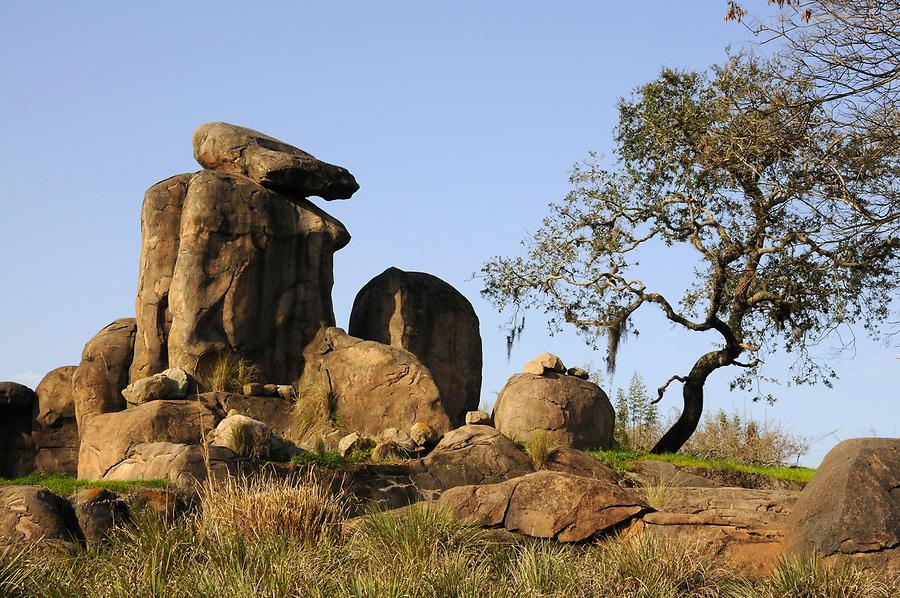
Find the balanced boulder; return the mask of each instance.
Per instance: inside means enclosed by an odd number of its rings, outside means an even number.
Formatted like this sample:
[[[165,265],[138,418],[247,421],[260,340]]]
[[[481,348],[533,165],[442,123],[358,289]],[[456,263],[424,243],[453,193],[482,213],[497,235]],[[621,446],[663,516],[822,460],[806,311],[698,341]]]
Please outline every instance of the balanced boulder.
[[[305,352],[305,370],[303,376],[305,385],[325,387],[333,396],[335,417],[345,429],[373,435],[388,427],[408,429],[417,422],[427,422],[439,435],[451,429],[451,423],[441,401],[439,391],[428,369],[412,354],[402,349],[375,342],[354,338],[338,328],[322,328]]]
[[[564,374],[568,372],[560,357],[548,352],[544,352],[525,364],[522,372],[537,375],[542,375],[546,373],[557,373]]]
[[[186,397],[191,385],[191,380],[187,373],[181,368],[171,368],[164,371],[133,382],[122,391],[128,405],[134,406],[148,401],[168,399],[181,399]]]
[[[34,449],[32,439],[32,413],[38,403],[34,391],[24,385],[13,382],[0,382],[0,477],[15,478],[31,472],[34,466]]]
[[[795,503],[785,531],[785,553],[790,556],[815,556],[826,561],[851,562],[858,565],[882,570],[886,567],[900,571],[900,438],[859,438],[841,442],[829,452]]]
[[[32,436],[35,453],[35,469],[41,473],[62,473],[73,476],[77,474],[77,464],[79,445],[79,437],[75,414],[75,406],[74,391],[72,379],[77,366],[64,366],[55,369],[46,374],[35,390],[37,398],[37,408],[32,425]]]
[[[542,375],[524,373],[512,376],[498,396],[493,413],[494,426],[508,437],[528,443],[533,432],[539,430],[546,432],[547,437],[556,444],[578,448],[611,448],[613,438],[614,411],[606,395],[600,387],[586,380],[548,370]]]
[[[205,168],[244,176],[267,188],[272,189],[289,196],[303,198],[315,195],[328,200],[349,198],[360,188],[355,179],[345,168],[320,161],[311,154],[254,130],[222,122],[202,124],[193,134],[194,157]]]
[[[447,490],[440,498],[438,504],[457,516],[474,524],[486,527],[500,527],[512,532],[532,537],[553,539],[562,542],[580,542],[613,530],[650,509],[646,502],[634,491],[623,488],[608,480],[601,480],[550,471],[540,471],[501,483],[461,486]]]
[[[407,272],[392,267],[375,277],[361,289],[354,300],[348,331],[351,336],[382,343],[403,349],[413,354],[428,368],[440,391],[443,404],[454,425],[462,425],[466,411],[477,409],[480,397],[482,372],[482,343],[479,330],[479,320],[470,302],[452,286],[433,275],[417,272]]]
[[[83,428],[91,417],[100,414],[125,410],[126,404],[121,392],[128,385],[129,369],[133,358],[136,324],[134,318],[123,318],[114,321],[99,332],[88,342],[83,351],[81,361],[72,378],[75,403],[75,413],[79,428]]]

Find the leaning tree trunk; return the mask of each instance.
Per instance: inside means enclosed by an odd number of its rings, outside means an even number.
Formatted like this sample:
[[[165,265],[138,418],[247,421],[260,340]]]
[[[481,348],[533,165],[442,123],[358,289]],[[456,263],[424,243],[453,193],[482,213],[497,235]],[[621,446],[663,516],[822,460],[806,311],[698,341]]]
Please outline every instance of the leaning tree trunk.
[[[651,452],[655,454],[668,453],[675,453],[684,445],[697,428],[702,414],[703,406],[703,389],[705,381],[705,376],[698,380],[689,376],[683,387],[683,394],[684,408],[679,418],[675,423],[654,446]]]

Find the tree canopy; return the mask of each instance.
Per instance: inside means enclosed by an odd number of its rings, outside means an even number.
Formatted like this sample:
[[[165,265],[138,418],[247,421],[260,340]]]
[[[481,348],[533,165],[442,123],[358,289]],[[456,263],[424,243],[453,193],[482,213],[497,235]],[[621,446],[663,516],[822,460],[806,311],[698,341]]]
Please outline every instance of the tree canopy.
[[[616,161],[608,168],[595,156],[573,168],[570,194],[552,206],[542,225],[525,242],[524,256],[495,258],[483,265],[484,295],[500,308],[543,308],[554,326],[572,325],[593,345],[606,336],[608,365],[613,368],[621,337],[636,330],[632,315],[642,308],[655,306],[672,322],[689,331],[718,333],[719,347],[698,357],[689,372],[677,372],[659,388],[659,399],[672,381],[683,383],[684,410],[678,420],[654,447],[654,452],[676,452],[695,430],[702,412],[704,383],[713,371],[731,365],[744,368],[733,384],[747,388],[760,374],[767,356],[780,349],[797,355],[791,374],[794,383],[828,382],[835,372],[815,359],[810,349],[842,326],[861,321],[873,333],[885,320],[897,284],[898,240],[896,228],[874,217],[898,188],[900,161],[893,137],[898,121],[874,121],[849,129],[834,122],[821,102],[808,101],[817,91],[807,80],[781,78],[785,65],[741,53],[704,73],[668,69],[619,103],[619,121],[615,133]],[[677,297],[664,295],[651,278],[641,280],[635,270],[646,247],[688,246],[697,257],[696,275]]]

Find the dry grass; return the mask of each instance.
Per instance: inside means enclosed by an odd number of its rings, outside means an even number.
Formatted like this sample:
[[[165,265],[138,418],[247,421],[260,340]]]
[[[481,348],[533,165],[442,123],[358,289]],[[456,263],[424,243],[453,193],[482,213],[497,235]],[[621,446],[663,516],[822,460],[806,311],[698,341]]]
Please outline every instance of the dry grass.
[[[664,479],[659,479],[654,483],[641,486],[640,490],[650,507],[658,511],[666,511],[673,498],[674,489]]]
[[[303,377],[296,385],[296,395],[297,399],[292,410],[289,434],[292,440],[299,442],[316,441],[323,432],[336,424],[335,396],[329,384]]]
[[[681,452],[709,460],[732,461],[741,463],[765,466],[778,466],[793,465],[809,448],[809,440],[804,437],[788,433],[775,422],[761,422],[743,417],[736,413],[728,414],[721,409],[717,412],[706,416],[697,430],[681,450]]]
[[[255,367],[237,356],[233,352],[227,351],[220,354],[203,368],[197,376],[199,386],[202,391],[209,392],[228,392],[241,393],[245,385],[256,381],[258,373]]]
[[[315,479],[311,470],[304,478],[279,479],[263,476],[241,479],[230,477],[223,480],[207,483],[202,494],[201,527],[203,532],[218,537],[235,534],[244,538],[260,538],[266,536],[277,535],[304,542],[316,542],[326,538],[333,538],[338,534],[347,512],[347,501],[341,493],[336,494]]]
[[[525,450],[531,459],[535,469],[539,470],[544,468],[554,452],[559,448],[559,445],[551,440],[548,434],[543,430],[534,430],[531,434],[529,440],[525,444]]]

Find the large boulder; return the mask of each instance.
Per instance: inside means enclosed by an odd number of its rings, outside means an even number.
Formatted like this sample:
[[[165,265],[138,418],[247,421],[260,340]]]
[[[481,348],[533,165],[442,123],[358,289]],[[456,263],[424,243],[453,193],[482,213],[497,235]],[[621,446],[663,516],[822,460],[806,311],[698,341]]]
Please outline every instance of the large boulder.
[[[232,410],[217,426],[213,432],[211,445],[230,449],[237,455],[243,457],[251,457],[265,459],[269,457],[272,440],[271,431],[265,423],[240,414]]]
[[[900,438],[860,438],[841,442],[828,453],[811,481],[802,492],[786,525],[785,550],[786,555],[814,555],[826,561],[851,562],[868,568],[900,570]]]
[[[88,544],[94,544],[106,539],[113,528],[124,524],[130,521],[129,511],[126,502],[113,492],[104,488],[86,488],[70,497],[68,502],[72,505],[81,535]]]
[[[305,352],[304,384],[324,386],[333,394],[336,419],[343,428],[373,435],[388,427],[408,429],[417,422],[426,422],[440,435],[451,429],[452,425],[441,401],[440,392],[428,369],[412,354],[402,349],[375,342],[354,338],[338,328],[321,329]]]
[[[75,403],[75,417],[81,430],[94,415],[124,410],[126,406],[122,391],[128,384],[129,370],[133,356],[135,339],[136,324],[134,318],[122,318],[115,321],[105,327],[88,342],[83,351],[80,364],[73,374],[72,380]]]
[[[32,439],[32,414],[38,401],[34,391],[24,385],[13,382],[0,382],[0,477],[15,478],[31,472],[34,467],[34,449]]]
[[[493,413],[494,426],[504,434],[523,442],[528,442],[535,430],[544,430],[551,441],[561,445],[577,448],[611,448],[613,439],[614,411],[606,395],[600,387],[588,381],[575,377],[549,371],[541,375],[523,373],[512,376],[498,396]]]
[[[479,320],[470,302],[451,285],[432,275],[418,272],[407,272],[392,267],[375,277],[361,289],[354,300],[348,331],[351,336],[374,341],[404,349],[415,355],[430,371],[440,391],[444,406],[454,425],[463,425],[466,412],[477,408],[479,404],[482,374],[482,343],[479,330]]]
[[[144,443],[171,443],[199,445],[203,436],[215,427],[225,415],[218,407],[191,400],[159,400],[142,404],[128,410],[94,416],[81,431],[81,443],[78,467],[78,477],[86,479],[101,479],[115,466],[129,457],[134,446]]]
[[[333,283],[333,253],[346,245],[350,237],[343,225],[307,200],[290,199],[237,174],[205,170],[189,177],[167,180],[148,192],[144,206],[141,270],[136,307],[138,324],[136,357],[131,376],[133,382],[169,367],[179,367],[193,375],[207,373],[216,360],[232,354],[254,366],[260,379],[280,383],[294,383],[303,369],[303,348],[321,327],[334,324],[331,290]]]
[[[69,545],[80,540],[77,525],[72,507],[66,500],[54,494],[45,488],[33,486],[0,486],[0,546],[29,545],[35,543],[53,545]]]
[[[202,124],[193,134],[194,157],[204,168],[245,176],[265,187],[292,197],[303,198],[315,195],[328,200],[349,198],[360,188],[353,175],[344,168],[321,161],[304,151],[254,130],[222,122]]]
[[[77,366],[62,366],[47,373],[35,389],[37,404],[32,425],[32,436],[35,452],[35,469],[41,473],[62,473],[73,476],[77,474],[77,464],[79,445],[79,437],[75,414],[75,403],[72,379]]]
[[[136,444],[128,449],[124,459],[116,463],[105,472],[102,479],[116,481],[147,480],[167,479],[180,489],[191,492],[201,489],[211,473],[214,480],[221,480],[241,472],[234,452],[225,447],[215,446],[204,447],[196,444],[165,442],[150,442]]]
[[[129,406],[137,405],[148,401],[168,399],[181,399],[186,397],[193,383],[187,373],[181,368],[171,368],[162,372],[137,380],[126,387],[122,392]]]
[[[486,527],[499,527],[511,532],[531,537],[553,539],[560,542],[580,542],[616,529],[649,510],[649,506],[636,492],[621,487],[609,480],[595,479],[552,471],[540,471],[497,484],[459,486],[443,493],[437,504],[457,516],[474,524]]]

